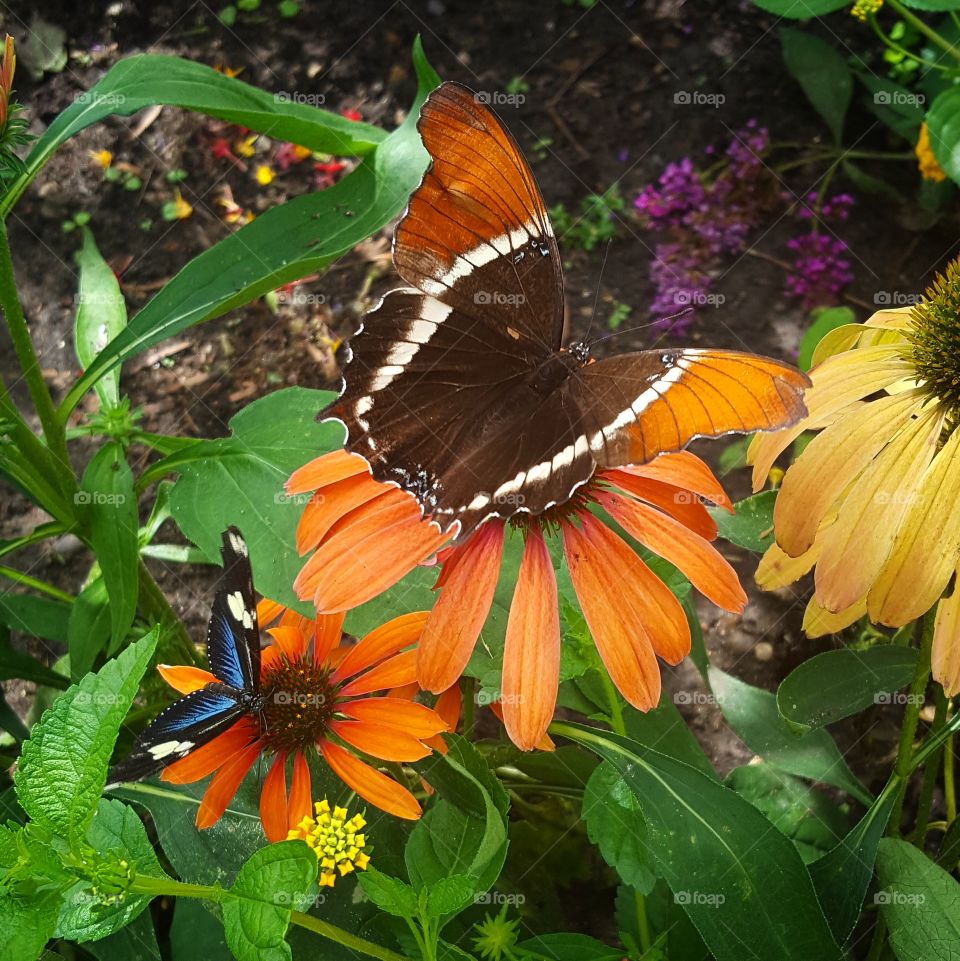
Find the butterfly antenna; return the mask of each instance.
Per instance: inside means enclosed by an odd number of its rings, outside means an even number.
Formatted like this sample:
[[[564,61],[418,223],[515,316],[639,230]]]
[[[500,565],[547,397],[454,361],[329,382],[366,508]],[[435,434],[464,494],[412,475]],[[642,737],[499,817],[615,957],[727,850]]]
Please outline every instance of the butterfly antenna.
[[[608,239],[605,247],[603,260],[601,265],[590,322],[587,330],[582,340],[583,343],[587,343],[595,321],[604,271],[608,257],[612,239]]]
[[[589,344],[591,350],[597,345],[606,341],[614,337],[646,329],[669,322],[684,316],[692,311],[693,307],[688,307],[683,310],[675,314],[664,317],[659,317],[655,320],[639,325],[627,328],[615,330],[597,339]]]

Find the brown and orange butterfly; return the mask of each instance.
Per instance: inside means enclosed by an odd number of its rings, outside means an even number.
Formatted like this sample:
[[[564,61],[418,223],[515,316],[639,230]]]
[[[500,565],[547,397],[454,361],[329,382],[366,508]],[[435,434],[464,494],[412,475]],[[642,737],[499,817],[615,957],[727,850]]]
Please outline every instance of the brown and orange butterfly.
[[[397,271],[410,286],[391,291],[370,314],[350,345],[340,397],[319,415],[340,420],[347,429],[346,449],[367,459],[376,479],[414,493],[426,514],[446,529],[456,522],[460,539],[490,517],[541,513],[566,500],[599,469],[647,462],[664,452],[680,450],[694,438],[785,427],[806,414],[801,394],[810,381],[802,372],[777,361],[745,353],[708,349],[675,349],[632,352],[592,361],[586,343],[562,344],[564,309],[561,263],[556,239],[534,178],[515,141],[491,111],[468,88],[448,81],[435,90],[423,105],[418,127],[432,162],[396,230],[393,257]]]

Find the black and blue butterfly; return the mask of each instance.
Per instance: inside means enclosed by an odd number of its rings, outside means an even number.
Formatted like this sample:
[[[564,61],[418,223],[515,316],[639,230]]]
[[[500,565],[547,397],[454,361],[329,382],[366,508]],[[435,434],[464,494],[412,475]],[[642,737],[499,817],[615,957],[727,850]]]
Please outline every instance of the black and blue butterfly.
[[[223,533],[221,551],[223,562],[222,586],[215,596],[207,633],[207,657],[210,669],[217,681],[186,695],[161,712],[136,739],[131,754],[111,769],[108,787],[127,781],[136,781],[154,774],[212,740],[246,715],[262,716],[264,702],[260,687],[260,638],[248,548],[239,531],[232,526]]]

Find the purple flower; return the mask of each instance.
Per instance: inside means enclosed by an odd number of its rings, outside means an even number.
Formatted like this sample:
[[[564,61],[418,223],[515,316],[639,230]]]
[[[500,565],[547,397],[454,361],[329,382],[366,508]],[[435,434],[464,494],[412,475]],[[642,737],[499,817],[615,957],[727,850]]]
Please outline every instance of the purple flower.
[[[844,255],[849,251],[844,241],[822,234],[808,233],[788,240],[787,247],[794,254],[791,272],[786,279],[784,291],[788,297],[800,301],[806,310],[834,303],[839,293],[853,281],[850,262]]]

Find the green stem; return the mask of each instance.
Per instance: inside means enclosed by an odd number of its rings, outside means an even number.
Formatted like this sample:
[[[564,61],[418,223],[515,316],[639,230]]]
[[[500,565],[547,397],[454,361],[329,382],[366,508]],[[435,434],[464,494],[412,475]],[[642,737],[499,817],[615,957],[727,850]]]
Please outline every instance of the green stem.
[[[175,663],[179,662],[203,666],[201,657],[192,642],[182,622],[175,613],[141,557],[138,561],[138,572],[139,606],[148,619],[161,625],[161,637],[167,635],[166,649],[163,655],[165,659]]]
[[[931,611],[924,616],[919,650],[913,679],[910,686],[908,699],[901,727],[898,750],[893,774],[901,781],[888,826],[888,834],[895,837],[900,835],[900,825],[906,789],[910,774],[914,767],[914,751],[913,747],[919,716],[931,670],[930,660],[931,654],[935,613]]]
[[[635,907],[638,925],[638,931],[640,938],[640,946],[645,955],[650,949],[652,944],[650,934],[649,925],[645,908],[645,898],[640,892],[635,890]]]
[[[289,921],[358,953],[384,961],[407,961],[402,956],[379,945],[356,936],[334,925],[299,911],[291,911]],[[155,896],[177,896],[211,900],[221,902],[235,896],[220,887],[186,883],[167,878],[157,878],[138,874],[129,888],[131,893]]]
[[[917,814],[917,821],[912,838],[914,844],[923,850],[928,827],[933,794],[940,768],[943,755],[942,745],[931,756],[924,766],[924,772]],[[947,711],[947,700],[942,688],[937,684],[935,715],[930,735],[935,738],[945,726]]]
[[[28,534],[8,541],[0,547],[0,557],[5,556],[32,544],[62,534],[65,530],[63,526],[55,522],[41,524]]]
[[[69,476],[71,486],[73,482],[73,474],[67,453],[64,429],[57,417],[51,396],[43,377],[18,296],[5,222],[0,219],[0,302],[17,358],[35,408],[39,417],[49,449],[59,464],[59,474]]]
[[[888,6],[902,18],[913,26],[933,43],[951,55],[955,60],[960,61],[960,51],[918,17],[910,10],[897,0],[887,0]]]
[[[895,41],[884,32],[880,27],[874,15],[869,18],[869,19],[874,32],[884,45],[905,57],[923,66],[932,68],[951,73],[955,72],[957,68],[950,68],[944,65],[931,61],[925,59],[914,54]]]
[[[74,597],[56,587],[13,568],[0,565],[0,575],[24,586],[31,588],[63,602],[70,603],[74,602]]]
[[[952,823],[957,817],[956,785],[955,778],[955,753],[954,734],[950,733],[946,738],[944,746],[944,789],[946,809],[946,818],[948,823]],[[960,715],[960,710],[954,715],[954,719]]]
[[[611,679],[606,671],[601,668],[599,672],[606,694],[610,710],[610,724],[613,731],[622,736],[626,736],[625,724],[623,717],[623,712],[617,691]]]

